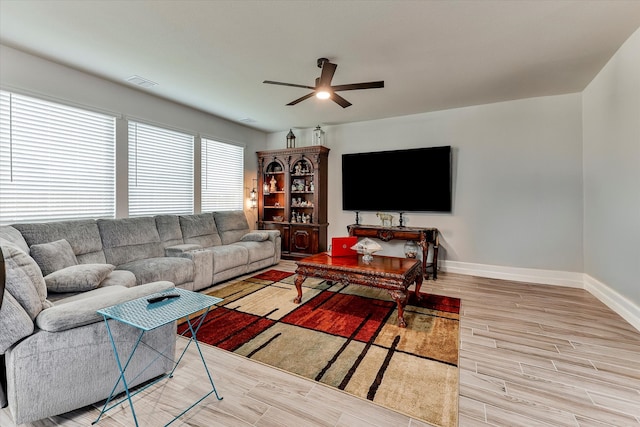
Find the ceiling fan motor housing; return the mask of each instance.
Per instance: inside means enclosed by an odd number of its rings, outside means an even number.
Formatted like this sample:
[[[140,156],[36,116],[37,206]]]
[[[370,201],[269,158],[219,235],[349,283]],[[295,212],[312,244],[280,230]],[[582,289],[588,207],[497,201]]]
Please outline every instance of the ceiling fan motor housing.
[[[319,58],[317,61],[317,66],[318,68],[322,68],[325,62],[329,62],[330,61],[326,58]]]

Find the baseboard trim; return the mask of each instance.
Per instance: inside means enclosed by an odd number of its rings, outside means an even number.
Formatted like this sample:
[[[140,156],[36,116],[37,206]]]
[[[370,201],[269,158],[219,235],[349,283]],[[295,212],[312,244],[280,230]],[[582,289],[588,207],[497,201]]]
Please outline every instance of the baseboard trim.
[[[576,273],[560,271],[501,266],[451,261],[446,260],[441,263],[439,259],[439,268],[441,265],[441,270],[456,273],[491,278],[543,284],[564,286],[578,288],[584,288],[583,273]]]
[[[622,317],[638,330],[640,331],[640,307],[608,286],[587,274],[584,274],[584,288],[602,302]]]
[[[540,284],[572,287],[586,290],[622,317],[640,332],[640,307],[605,284],[584,273],[579,273],[559,271],[500,266],[443,260],[439,262],[439,269],[443,271],[489,278],[508,280]]]

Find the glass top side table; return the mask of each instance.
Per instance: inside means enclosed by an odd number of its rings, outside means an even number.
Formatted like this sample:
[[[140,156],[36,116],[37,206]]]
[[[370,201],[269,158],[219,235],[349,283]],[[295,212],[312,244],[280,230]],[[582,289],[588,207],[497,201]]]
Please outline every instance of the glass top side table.
[[[222,400],[217,391],[196,337],[199,329],[212,306],[222,301],[222,299],[178,288],[174,288],[96,311],[103,316],[120,374],[98,417],[92,424],[96,424],[106,412],[128,399],[136,427],[138,422],[131,398],[152,385],[165,378],[172,377],[178,365],[192,342],[194,342],[211,385],[211,390],[194,403],[172,419],[166,426],[172,423],[214,392],[217,399]],[[190,331],[190,338],[171,371],[132,393],[130,391],[125,377],[125,373],[129,364],[145,333],[152,330],[184,318],[188,326],[184,333]],[[126,359],[121,359],[116,346],[109,324],[109,318],[139,329],[140,333],[130,354]],[[122,381],[126,397],[112,404],[112,401],[120,381]],[[169,298],[150,304],[147,299],[171,294],[180,296],[175,298]],[[158,352],[158,357],[150,363],[154,363],[165,352]],[[121,360],[126,360],[124,365]]]

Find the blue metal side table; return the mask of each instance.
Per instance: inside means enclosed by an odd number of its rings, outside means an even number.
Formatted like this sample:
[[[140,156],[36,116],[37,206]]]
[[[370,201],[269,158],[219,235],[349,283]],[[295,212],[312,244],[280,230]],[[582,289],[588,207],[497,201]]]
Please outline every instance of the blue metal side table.
[[[165,425],[168,426],[214,392],[217,399],[222,400],[217,391],[196,337],[198,331],[211,307],[223,299],[185,290],[176,288],[102,309],[97,311],[104,319],[120,374],[98,417],[92,424],[96,424],[106,412],[128,399],[136,427],[138,422],[135,412],[132,397],[164,378],[171,377],[192,342],[195,344],[212,387],[210,391]],[[187,321],[188,328],[185,332],[190,331],[191,336],[180,356],[174,363],[173,369],[167,374],[161,376],[150,383],[132,393],[129,389],[125,376],[126,370],[145,333],[154,329],[183,318]],[[117,349],[109,324],[109,318],[139,329],[141,332],[130,354],[123,365]],[[126,396],[116,402],[112,403],[121,380]],[[148,298],[161,297],[168,294],[176,294],[181,296],[152,303],[148,303]],[[203,314],[191,318],[192,315],[204,310]],[[164,352],[159,352],[157,358],[152,363],[162,356]]]

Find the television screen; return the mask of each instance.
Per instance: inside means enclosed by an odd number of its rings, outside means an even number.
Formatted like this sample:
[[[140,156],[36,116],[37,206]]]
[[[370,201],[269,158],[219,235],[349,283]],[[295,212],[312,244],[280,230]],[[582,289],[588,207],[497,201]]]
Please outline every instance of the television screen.
[[[343,210],[354,211],[384,211],[401,212],[412,211],[435,212],[451,212],[452,204],[452,163],[450,146],[348,154],[342,154],[342,188]]]

